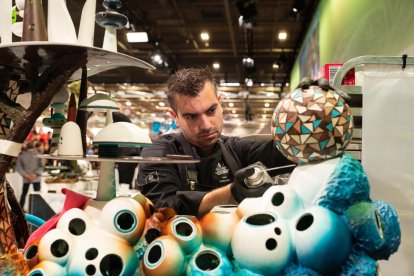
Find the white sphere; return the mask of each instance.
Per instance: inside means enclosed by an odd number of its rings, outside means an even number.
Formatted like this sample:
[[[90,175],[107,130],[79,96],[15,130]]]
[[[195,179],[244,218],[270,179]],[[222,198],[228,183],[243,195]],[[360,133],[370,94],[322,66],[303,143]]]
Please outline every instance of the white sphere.
[[[238,223],[234,231],[231,242],[232,250],[235,260],[241,267],[256,273],[270,275],[275,275],[281,272],[292,260],[294,252],[287,222],[277,215],[271,212],[264,212],[246,216]]]
[[[266,210],[269,211],[275,212],[283,216],[284,218],[289,219],[297,213],[303,210],[303,205],[301,199],[294,189],[289,185],[275,185],[266,190],[261,200],[265,202]]]

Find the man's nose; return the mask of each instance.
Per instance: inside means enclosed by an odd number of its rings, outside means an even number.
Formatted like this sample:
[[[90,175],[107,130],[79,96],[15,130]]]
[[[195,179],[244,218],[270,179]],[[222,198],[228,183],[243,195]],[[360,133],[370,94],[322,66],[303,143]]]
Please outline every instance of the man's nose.
[[[206,130],[210,130],[212,125],[209,119],[206,115],[202,115],[201,117],[200,115],[200,120],[199,125],[200,129],[205,131]]]

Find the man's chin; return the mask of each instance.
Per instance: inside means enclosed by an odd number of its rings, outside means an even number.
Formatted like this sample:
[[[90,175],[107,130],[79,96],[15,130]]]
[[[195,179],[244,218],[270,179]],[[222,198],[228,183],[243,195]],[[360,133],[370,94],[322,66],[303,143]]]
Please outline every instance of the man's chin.
[[[202,137],[198,138],[198,139],[197,143],[199,148],[209,147],[214,145],[218,142],[219,136],[217,135],[211,135],[213,136]]]

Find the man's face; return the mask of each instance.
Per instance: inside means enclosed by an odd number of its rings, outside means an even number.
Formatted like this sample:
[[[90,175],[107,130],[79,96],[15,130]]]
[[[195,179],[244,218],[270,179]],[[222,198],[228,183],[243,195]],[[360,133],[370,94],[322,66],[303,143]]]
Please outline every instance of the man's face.
[[[214,84],[207,81],[198,96],[194,97],[176,94],[175,96],[176,112],[172,111],[170,112],[180,127],[183,134],[191,144],[199,148],[205,153],[209,153],[218,140],[221,134],[223,126],[223,120],[221,102],[220,96],[216,96]]]

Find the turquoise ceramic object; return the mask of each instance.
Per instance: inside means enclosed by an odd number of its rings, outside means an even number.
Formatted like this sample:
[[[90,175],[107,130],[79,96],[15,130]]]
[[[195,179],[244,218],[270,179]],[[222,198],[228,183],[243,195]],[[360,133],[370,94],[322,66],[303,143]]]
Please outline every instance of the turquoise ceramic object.
[[[189,275],[196,275],[203,276],[201,275],[222,276],[227,276],[232,274],[233,267],[231,263],[225,254],[216,248],[208,246],[203,245],[189,258],[188,262],[186,274]]]
[[[163,234],[170,234],[177,242],[183,251],[187,255],[191,254],[199,248],[202,243],[202,232],[201,227],[198,220],[194,217],[180,216],[176,216],[167,223],[163,230]]]
[[[141,263],[141,271],[143,274],[148,276],[153,275],[182,275],[185,273],[186,265],[186,257],[183,252],[177,241],[170,235],[165,235],[158,238],[151,243],[148,247],[144,255],[144,257]]]
[[[393,206],[386,202],[378,200],[373,200],[372,204],[374,207],[379,218],[379,222],[381,227],[382,236],[384,240],[383,244],[378,251],[372,253],[370,256],[377,260],[381,259],[388,260],[391,254],[395,253],[398,249],[401,241],[401,231],[399,222],[397,214]]]
[[[362,276],[366,276],[377,275],[377,262],[373,259],[365,254],[360,250],[356,250],[354,249],[345,264],[341,268],[340,275],[348,276],[355,275]]]
[[[348,105],[340,95],[336,91],[330,90],[326,91],[316,86],[311,86],[306,89],[299,88],[287,94],[280,100],[273,113],[271,125],[271,131],[277,148],[290,160],[298,164],[302,164],[325,160],[338,156],[344,152],[351,139],[353,130],[353,119]]]
[[[370,189],[367,176],[360,162],[354,158],[349,154],[345,153],[341,158],[339,163],[332,174],[325,188],[321,193],[320,197],[316,201],[317,204],[333,211],[339,214],[343,214],[346,209],[355,203],[369,200]]]
[[[30,275],[135,275],[138,269],[139,261],[133,246],[141,236],[143,232],[146,218],[144,209],[135,199],[120,197],[107,202],[101,202],[101,207],[93,201],[87,202],[85,210],[74,208],[68,210],[61,215],[55,228],[47,232],[40,239],[28,245],[24,255],[29,261],[38,262],[30,271]]]
[[[365,201],[353,205],[345,211],[344,217],[348,225],[352,232],[354,239],[354,246],[358,249],[371,254],[378,251],[385,243],[383,236],[379,218],[374,207],[370,202]]]
[[[319,276],[320,274],[308,268],[292,263],[292,264],[287,267],[281,274],[283,276],[298,276],[296,275],[305,276]]]
[[[318,206],[314,206],[307,209],[301,214],[292,220],[292,230],[293,242],[296,252],[298,264],[316,271],[322,274],[329,274],[333,272],[343,265],[350,254],[352,245],[351,234],[347,225],[342,218],[333,212],[325,208]]]

